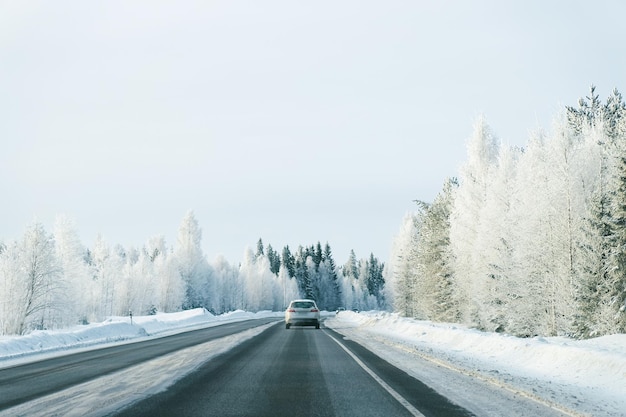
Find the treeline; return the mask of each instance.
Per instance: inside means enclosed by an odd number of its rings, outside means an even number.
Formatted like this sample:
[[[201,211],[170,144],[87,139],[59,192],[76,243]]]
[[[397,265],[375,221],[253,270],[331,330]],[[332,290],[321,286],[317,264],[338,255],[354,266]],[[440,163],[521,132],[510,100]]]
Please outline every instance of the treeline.
[[[567,107],[558,117],[551,133],[535,133],[523,149],[502,145],[482,117],[478,121],[468,145],[468,158],[461,170],[459,179],[450,178],[432,203],[417,201],[418,210],[406,218],[396,240],[390,261],[390,276],[394,289],[394,305],[403,315],[436,321],[459,322],[483,329],[522,336],[563,335],[582,338],[626,332],[626,106],[620,93],[615,89],[603,104],[592,86],[589,96],[580,100],[577,106]]]
[[[282,310],[290,299],[304,297],[315,298],[322,309],[332,310],[339,307],[367,309],[385,308],[383,265],[372,255],[366,259],[356,260],[353,250],[345,266],[336,266],[330,245],[300,246],[293,254],[287,245],[279,255],[269,244],[266,249],[260,238],[255,251],[247,249],[240,264],[232,265],[222,256],[210,263],[201,249],[202,232],[193,212],[188,212],[180,225],[175,246],[170,249],[162,236],[153,237],[141,248],[126,248],[119,245],[110,246],[99,236],[91,249],[80,243],[75,225],[66,218],[58,218],[53,233],[47,232],[42,224],[36,222],[28,227],[21,239],[7,244],[0,244],[0,335],[24,334],[34,329],[60,328],[80,323],[99,322],[111,316],[140,315],[171,312],[200,307],[217,314],[240,309],[251,311]]]

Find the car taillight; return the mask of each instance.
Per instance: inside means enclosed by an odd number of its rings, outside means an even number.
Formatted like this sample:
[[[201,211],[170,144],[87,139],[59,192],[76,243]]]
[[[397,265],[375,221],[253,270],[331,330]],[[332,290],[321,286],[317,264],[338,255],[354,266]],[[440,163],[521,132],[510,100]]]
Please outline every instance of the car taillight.
[[[312,312],[319,312],[319,310],[314,308],[314,309],[309,310]]]
[[[288,312],[295,312],[295,309],[289,309]]]

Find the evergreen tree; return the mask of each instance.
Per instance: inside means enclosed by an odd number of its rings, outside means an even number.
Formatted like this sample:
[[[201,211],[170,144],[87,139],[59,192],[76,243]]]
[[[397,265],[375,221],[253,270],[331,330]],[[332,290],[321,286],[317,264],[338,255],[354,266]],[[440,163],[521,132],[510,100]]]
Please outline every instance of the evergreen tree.
[[[619,147],[616,159],[612,201],[610,225],[611,225],[611,234],[607,237],[610,244],[610,251],[608,257],[608,267],[606,271],[606,278],[600,287],[601,295],[601,301],[611,312],[613,317],[611,325],[606,329],[607,333],[626,333],[626,327],[626,145],[622,142]]]
[[[294,267],[294,276],[298,285],[300,295],[306,298],[314,299],[313,289],[311,283],[311,279],[309,273],[309,269],[307,264],[307,260],[310,256],[307,256],[308,251],[301,246],[300,246],[297,251],[294,257],[295,258]]]
[[[257,243],[257,248],[256,255],[255,255],[257,258],[265,255],[264,250],[264,246],[261,238],[260,237]]]
[[[321,244],[319,240],[315,246],[316,247],[311,247],[311,254],[316,270],[318,269],[323,259],[323,254]]]
[[[351,250],[350,253],[349,258],[347,262],[344,266],[343,271],[344,276],[349,276],[354,278],[355,279],[359,279],[359,273],[357,259],[354,250]]]
[[[609,293],[605,283],[609,281],[608,274],[608,259],[610,251],[609,241],[612,233],[608,216],[607,204],[608,200],[606,196],[598,193],[590,208],[590,214],[582,226],[583,239],[579,242],[578,247],[581,258],[581,262],[577,264],[578,285],[576,289],[576,301],[579,308],[574,317],[574,323],[576,335],[583,338],[596,336],[603,333],[605,327],[602,322],[605,315],[605,295]]]
[[[331,248],[327,241],[325,245],[323,255],[323,264],[324,264],[328,274],[328,284],[330,296],[327,302],[327,310],[334,310],[341,306],[342,302],[342,293],[337,274],[335,262],[332,255]]]
[[[595,86],[591,84],[589,96],[579,99],[577,108],[570,106],[566,106],[568,122],[575,132],[580,134],[588,127],[593,127],[602,118],[603,112],[603,108],[598,96],[595,92]]]
[[[394,309],[406,317],[416,317],[415,305],[416,299],[415,287],[416,275],[418,270],[416,256],[420,246],[421,213],[410,213],[405,216],[400,230],[394,241],[390,258],[390,271],[388,275],[391,277],[393,300]]]
[[[282,255],[281,260],[282,258],[282,264],[284,265],[288,272],[290,278],[294,278],[295,276],[295,259],[293,255],[292,255],[288,245],[283,248]]]
[[[278,252],[274,251],[270,243],[267,248],[267,256],[270,263],[270,270],[277,276],[278,276],[280,269],[281,265],[281,261],[280,256]]]
[[[450,256],[450,213],[453,203],[454,193],[458,185],[455,177],[447,180],[442,191],[438,194],[432,204],[418,202],[422,210],[421,216],[420,241],[415,251],[415,270],[420,272],[420,276],[415,276],[413,285],[419,288],[419,308],[414,309],[422,312],[425,317],[431,320],[452,322],[459,319],[459,313],[453,292],[453,271]]]

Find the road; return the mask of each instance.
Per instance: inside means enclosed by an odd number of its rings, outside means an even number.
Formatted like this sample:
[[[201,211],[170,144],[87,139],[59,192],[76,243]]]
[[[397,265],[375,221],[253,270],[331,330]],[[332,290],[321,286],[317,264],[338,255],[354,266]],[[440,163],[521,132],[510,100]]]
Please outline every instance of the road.
[[[359,344],[328,328],[296,327],[286,330],[283,323],[272,318],[227,324],[166,337],[90,351],[0,370],[0,416],[195,416],[360,416],[436,416],[440,417],[526,415],[552,417],[564,415],[527,399],[448,369],[424,363],[421,372],[409,374],[393,366]],[[444,376],[444,385],[437,381],[436,375]],[[428,386],[437,386],[436,392]]]
[[[312,327],[295,327],[286,331],[283,326],[274,326],[255,338],[243,343],[227,353],[207,363],[195,372],[168,389],[164,394],[151,397],[123,411],[119,416],[344,416],[410,416],[414,415],[439,416],[468,416],[473,414],[457,406],[427,387],[353,342],[347,341],[330,329],[317,330]],[[382,386],[367,370],[385,381]],[[395,398],[383,385],[396,394],[400,399]],[[345,350],[342,345],[351,351],[352,355]],[[351,355],[364,365],[365,369]]]
[[[226,324],[145,341],[120,345],[78,353],[7,368],[0,369],[0,411],[8,408],[76,385],[185,348],[241,332],[247,329],[271,322],[277,319],[260,319]]]

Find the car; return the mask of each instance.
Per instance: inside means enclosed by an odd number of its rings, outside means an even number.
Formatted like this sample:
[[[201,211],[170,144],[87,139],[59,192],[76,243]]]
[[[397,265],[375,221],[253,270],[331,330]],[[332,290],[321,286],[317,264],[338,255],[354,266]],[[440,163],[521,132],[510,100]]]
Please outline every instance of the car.
[[[289,329],[292,325],[303,326],[315,326],[316,330],[320,328],[320,312],[315,301],[310,299],[299,299],[291,301],[285,312],[285,321],[286,329]]]

